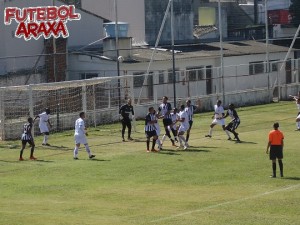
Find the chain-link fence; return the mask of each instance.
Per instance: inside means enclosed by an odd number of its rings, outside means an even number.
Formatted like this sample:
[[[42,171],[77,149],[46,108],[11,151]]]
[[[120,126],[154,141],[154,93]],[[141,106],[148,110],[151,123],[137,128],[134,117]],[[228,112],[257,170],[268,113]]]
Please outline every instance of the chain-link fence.
[[[201,101],[200,111],[211,110],[214,103],[217,99],[224,100],[224,106],[232,102],[239,106],[269,103],[274,99],[287,99],[289,94],[294,95],[299,91],[300,74],[299,69],[299,59],[285,62],[278,61],[269,63],[257,63],[246,65],[230,66],[222,68],[207,67],[178,71],[173,75],[173,71],[154,71],[149,74],[142,73],[117,77],[102,77],[72,81],[4,87],[0,88],[0,136],[1,140],[19,138],[24,124],[29,116],[34,117],[43,111],[46,107],[51,109],[51,121],[54,125],[52,131],[59,131],[72,129],[80,111],[86,111],[88,116],[87,125],[94,126],[115,122],[120,118],[118,112],[120,105],[125,103],[127,98],[131,98],[136,112],[136,118],[143,118],[149,106],[157,107],[163,96],[168,96],[171,103],[179,106],[188,98],[194,101]],[[37,124],[34,132],[38,133]],[[35,74],[30,76],[39,76]]]

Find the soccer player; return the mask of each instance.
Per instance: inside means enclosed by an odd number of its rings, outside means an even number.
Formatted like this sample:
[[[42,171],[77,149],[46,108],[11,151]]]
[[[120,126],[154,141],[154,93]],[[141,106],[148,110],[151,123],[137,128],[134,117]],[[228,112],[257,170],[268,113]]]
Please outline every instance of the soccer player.
[[[32,129],[34,121],[30,116],[28,119],[28,123],[24,124],[23,129],[23,133],[21,137],[22,145],[22,147],[20,151],[19,161],[23,161],[23,152],[25,148],[27,143],[31,146],[30,158],[31,160],[35,160],[38,159],[33,156],[35,146],[34,141],[32,134]]]
[[[42,145],[45,145],[50,146],[50,144],[48,142],[49,135],[49,131],[48,124],[51,128],[52,126],[49,119],[50,111],[49,107],[48,109],[47,107],[44,112],[35,117],[35,119],[37,118],[41,119],[39,121],[39,125],[40,131],[44,136],[43,142]]]
[[[176,142],[178,142],[177,135],[177,125],[176,125],[179,114],[178,116],[178,110],[179,109],[175,108],[174,107],[173,112],[170,113],[170,117],[171,117],[172,124],[168,126],[169,133],[171,131],[173,135]],[[164,142],[167,136],[165,135],[167,134],[165,134],[162,139],[162,143]]]
[[[193,116],[194,112],[197,108],[196,106],[191,104],[191,100],[187,100],[186,103],[186,105],[185,110],[188,116],[189,124],[189,128],[186,133],[186,141],[188,142],[190,136],[190,132],[193,124]]]
[[[226,130],[225,126],[225,122],[224,115],[225,117],[224,109],[222,105],[222,101],[221,100],[217,100],[217,104],[214,107],[214,111],[213,120],[210,126],[209,134],[205,135],[205,137],[212,137],[212,130],[214,126],[218,124],[222,126],[223,130],[224,130],[228,137],[228,140],[232,140],[231,139],[229,132]]]
[[[296,131],[300,131],[300,112],[296,118],[296,123],[297,127]]]
[[[300,92],[299,90],[298,95],[295,96],[289,95],[291,97],[296,101],[296,105],[298,109],[298,115],[300,112]]]
[[[181,123],[180,124],[178,131],[178,136],[181,148],[182,146],[185,151],[188,147],[188,144],[184,136],[184,134],[189,128],[189,119],[186,111],[185,110],[185,106],[183,105],[181,105],[179,115],[179,119],[177,120]]]
[[[145,118],[145,132],[147,140],[146,139],[147,152],[154,151],[152,152],[156,152],[158,151],[154,149],[155,145],[157,138],[156,128],[155,128],[154,124],[157,123],[157,118],[155,114],[155,111],[153,107],[149,107],[148,112],[148,113]],[[152,143],[152,147],[150,151],[150,141],[151,137],[153,139]]]
[[[76,120],[75,125],[75,131],[74,136],[75,140],[74,157],[75,160],[78,160],[78,153],[80,145],[81,144],[83,144],[84,145],[90,159],[94,158],[96,156],[92,154],[87,141],[86,137],[88,134],[86,130],[84,119],[85,119],[85,112],[81,112],[79,115],[79,118]]]
[[[168,126],[172,124],[172,121],[170,113],[172,109],[171,105],[168,101],[168,97],[166,96],[164,96],[162,100],[162,102],[159,107],[158,110],[160,118],[163,118],[163,123],[165,130],[165,134],[171,141],[173,146],[175,146],[175,142],[174,141],[171,137],[170,132],[168,128]]]
[[[298,111],[298,113],[296,119],[296,131],[300,131],[300,91],[299,91],[297,96],[290,96],[295,100]]]
[[[129,116],[131,112],[133,118],[134,116],[134,112],[133,107],[131,103],[131,99],[128,99],[127,102],[127,104],[122,105],[119,110],[120,118],[121,118],[122,128],[122,141],[125,142],[125,138],[124,138],[126,126],[128,129],[128,140],[134,140],[131,137],[131,128],[132,130],[131,120]]]
[[[274,178],[276,178],[276,158],[278,159],[278,163],[280,168],[280,174],[282,178],[283,176],[283,165],[282,161],[283,157],[283,152],[284,140],[283,142],[284,137],[283,133],[278,129],[279,127],[279,123],[274,123],[273,126],[274,130],[270,131],[269,134],[269,141],[268,141],[266,153],[269,154],[270,160],[272,160],[272,163],[273,175],[269,177]],[[270,153],[269,151],[270,148]]]
[[[239,142],[240,142],[240,140],[238,136],[238,133],[235,131],[238,127],[240,123],[240,120],[238,115],[235,109],[235,107],[233,103],[229,104],[229,107],[227,111],[225,116],[222,118],[225,118],[229,116],[231,119],[231,120],[227,126],[225,126],[225,129],[234,134],[235,139]]]
[[[160,135],[160,130],[161,132],[160,126],[158,122],[158,119],[159,117],[155,110],[154,109],[153,115],[155,115],[156,121],[154,124],[155,129],[157,138],[156,141],[157,146],[158,144],[158,149],[159,151],[162,150],[162,142],[161,142],[159,137]]]

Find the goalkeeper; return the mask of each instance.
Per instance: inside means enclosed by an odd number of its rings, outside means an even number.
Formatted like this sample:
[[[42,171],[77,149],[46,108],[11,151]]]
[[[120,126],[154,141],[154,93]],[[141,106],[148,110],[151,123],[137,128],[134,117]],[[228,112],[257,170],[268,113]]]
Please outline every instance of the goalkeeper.
[[[125,137],[124,139],[126,126],[128,129],[128,140],[134,140],[131,137],[131,128],[132,130],[131,120],[129,116],[131,112],[132,116],[133,119],[134,117],[134,113],[133,106],[131,104],[131,99],[128,99],[127,102],[127,104],[122,105],[119,110],[120,118],[122,125],[122,139],[124,143],[125,141]]]

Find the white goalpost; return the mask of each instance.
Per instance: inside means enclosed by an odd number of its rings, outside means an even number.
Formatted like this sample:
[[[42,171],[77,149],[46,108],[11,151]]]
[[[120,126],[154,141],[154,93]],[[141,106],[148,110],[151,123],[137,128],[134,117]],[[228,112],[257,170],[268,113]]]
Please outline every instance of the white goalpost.
[[[97,78],[86,80],[70,81],[55,83],[48,83],[32,85],[16,86],[6,87],[0,88],[0,140],[11,139],[16,139],[20,137],[22,130],[23,124],[27,122],[27,117],[34,117],[43,112],[46,107],[51,109],[50,119],[53,126],[52,132],[74,129],[74,121],[78,118],[79,112],[84,111],[87,115],[87,125],[95,127],[100,124],[108,124],[118,120],[118,80],[120,80],[121,88],[121,95],[123,100],[130,96],[134,96],[132,93],[132,76],[115,77]],[[35,134],[39,134],[38,123],[35,123]]]

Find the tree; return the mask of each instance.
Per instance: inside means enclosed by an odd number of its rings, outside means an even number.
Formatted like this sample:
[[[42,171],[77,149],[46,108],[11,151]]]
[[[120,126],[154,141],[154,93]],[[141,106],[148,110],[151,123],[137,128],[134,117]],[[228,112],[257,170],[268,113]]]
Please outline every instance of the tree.
[[[298,26],[300,23],[300,0],[291,0],[291,4],[292,3],[289,9],[289,11],[292,16],[292,24],[298,27]]]

